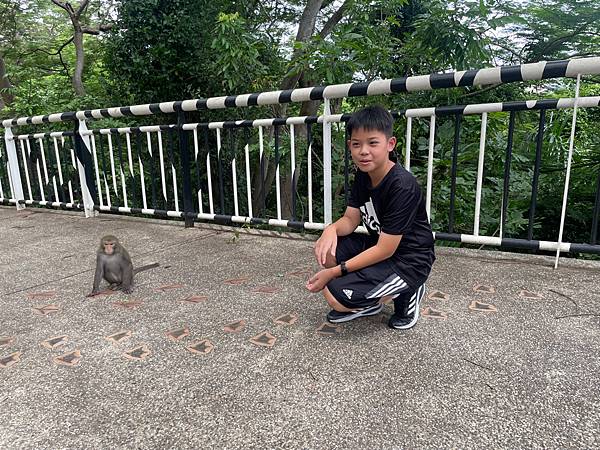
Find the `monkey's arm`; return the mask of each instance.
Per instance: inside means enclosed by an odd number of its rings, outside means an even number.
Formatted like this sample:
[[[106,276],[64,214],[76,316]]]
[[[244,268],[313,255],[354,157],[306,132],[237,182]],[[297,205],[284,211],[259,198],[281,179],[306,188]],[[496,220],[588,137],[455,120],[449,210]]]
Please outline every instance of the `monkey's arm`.
[[[93,288],[90,294],[88,295],[93,295],[99,292],[99,286],[104,274],[104,262],[102,256],[103,255],[98,254],[97,258],[95,275],[94,277]]]

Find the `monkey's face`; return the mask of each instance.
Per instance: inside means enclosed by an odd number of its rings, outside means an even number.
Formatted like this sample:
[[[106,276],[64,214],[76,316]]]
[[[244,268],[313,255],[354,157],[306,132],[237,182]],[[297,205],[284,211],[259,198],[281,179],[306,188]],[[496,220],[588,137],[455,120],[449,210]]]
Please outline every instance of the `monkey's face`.
[[[112,255],[114,252],[115,247],[115,243],[113,242],[104,242],[103,245],[104,249],[104,253],[108,255]]]

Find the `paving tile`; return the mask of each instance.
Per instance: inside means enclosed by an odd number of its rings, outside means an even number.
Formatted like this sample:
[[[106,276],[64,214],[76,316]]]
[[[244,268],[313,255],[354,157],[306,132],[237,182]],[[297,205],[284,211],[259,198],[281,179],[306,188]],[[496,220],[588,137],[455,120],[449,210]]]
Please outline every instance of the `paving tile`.
[[[123,352],[123,356],[129,359],[134,360],[144,360],[150,356],[151,352],[147,345],[143,344],[140,344],[132,348]]]
[[[523,298],[530,299],[542,299],[544,298],[542,294],[535,292],[529,291],[524,289],[519,292],[519,296]]]
[[[133,332],[130,330],[123,330],[106,337],[104,338],[107,340],[113,343],[114,344],[119,344],[124,341],[128,339],[132,336]]]
[[[487,294],[495,293],[495,288],[492,286],[480,284],[478,284],[474,286],[473,289],[475,292],[484,293],[489,293]]]
[[[258,346],[273,347],[277,339],[277,338],[267,331],[263,331],[263,332],[251,338],[250,337],[250,342]]]
[[[288,313],[274,319],[274,323],[276,324],[287,325],[291,325],[295,323],[298,319],[298,314],[294,313]]]
[[[253,290],[253,292],[264,293],[268,294],[272,294],[280,291],[280,288],[279,288],[272,286],[262,286]]]
[[[286,276],[296,277],[299,278],[306,279],[312,275],[313,271],[309,268],[300,268],[286,274]]]
[[[197,354],[209,354],[214,350],[214,346],[210,340],[205,339],[196,342],[186,347],[190,352]]]
[[[56,364],[60,365],[69,366],[76,366],[80,362],[81,358],[81,354],[79,349],[74,350],[59,356],[54,357],[53,360]]]
[[[248,277],[239,277],[241,278],[237,278],[229,279],[224,281],[225,284],[236,285],[241,285],[249,281],[251,279]]]
[[[60,335],[62,336],[57,336],[49,338],[41,342],[40,344],[44,347],[48,349],[53,349],[60,346],[64,344],[68,341],[68,336],[66,335]]]
[[[11,344],[15,341],[15,338],[13,337],[0,337],[0,347],[5,346],[7,346]]]
[[[27,296],[29,300],[38,300],[42,299],[43,300],[52,298],[56,296],[58,292],[54,291],[42,291],[38,292],[31,292],[27,293]]]
[[[449,294],[443,292],[438,290],[433,290],[427,297],[428,299],[433,300],[448,300],[449,298]]]
[[[48,305],[35,307],[31,308],[36,314],[41,315],[50,315],[55,313],[59,311],[61,306],[53,304]]]
[[[448,318],[447,313],[440,310],[435,309],[429,306],[422,310],[421,315],[426,318],[430,319],[445,320]]]
[[[7,356],[1,357],[0,358],[0,368],[8,368],[20,362],[20,358],[22,354],[23,353],[19,351],[11,354]]]
[[[166,335],[169,339],[174,341],[178,341],[182,339],[190,334],[189,328],[187,327],[183,327],[177,329],[171,330],[166,333]]]
[[[492,304],[485,303],[474,300],[469,304],[469,309],[479,312],[496,312],[497,310],[496,306]]]
[[[243,320],[238,320],[227,325],[222,329],[227,332],[235,332],[233,333],[241,332],[245,327],[247,323],[246,321],[242,319]]]
[[[181,302],[189,303],[194,304],[200,303],[205,301],[208,300],[208,296],[198,295],[192,295],[181,300]]]
[[[121,308],[129,310],[134,309],[138,307],[144,303],[140,300],[132,300],[130,301],[124,301],[112,302],[112,305],[118,308]]]
[[[326,322],[322,324],[316,329],[316,333],[323,335],[330,335],[328,336],[339,334],[341,331],[341,327],[337,325],[331,324],[327,322]],[[387,324],[387,319],[386,322]]]
[[[164,284],[166,285],[162,285],[155,289],[156,292],[165,292],[171,290],[180,289],[178,288],[182,288],[185,286],[182,284]]]

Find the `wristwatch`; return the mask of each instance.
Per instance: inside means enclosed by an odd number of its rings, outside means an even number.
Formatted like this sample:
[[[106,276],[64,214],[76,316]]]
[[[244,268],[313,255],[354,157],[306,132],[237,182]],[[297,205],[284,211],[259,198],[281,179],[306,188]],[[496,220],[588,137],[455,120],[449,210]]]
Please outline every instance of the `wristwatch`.
[[[348,274],[348,272],[345,261],[342,261],[340,264],[341,271],[341,275],[344,276]]]

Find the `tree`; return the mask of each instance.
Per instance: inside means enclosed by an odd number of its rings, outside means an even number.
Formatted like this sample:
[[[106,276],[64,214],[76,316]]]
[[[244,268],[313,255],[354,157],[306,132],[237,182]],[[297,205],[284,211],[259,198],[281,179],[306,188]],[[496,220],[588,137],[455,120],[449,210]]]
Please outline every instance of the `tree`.
[[[107,18],[106,10],[102,18],[102,22],[95,26],[86,25],[89,18],[85,16],[90,4],[90,0],[83,0],[74,8],[70,2],[56,0],[52,0],[53,3],[67,12],[73,29],[73,35],[71,39],[75,48],[75,53],[76,57],[75,64],[75,68],[72,78],[73,89],[77,95],[82,96],[86,94],[82,78],[85,61],[84,40],[83,38],[84,34],[97,35],[102,32],[108,31],[112,28],[112,24],[104,23]]]

